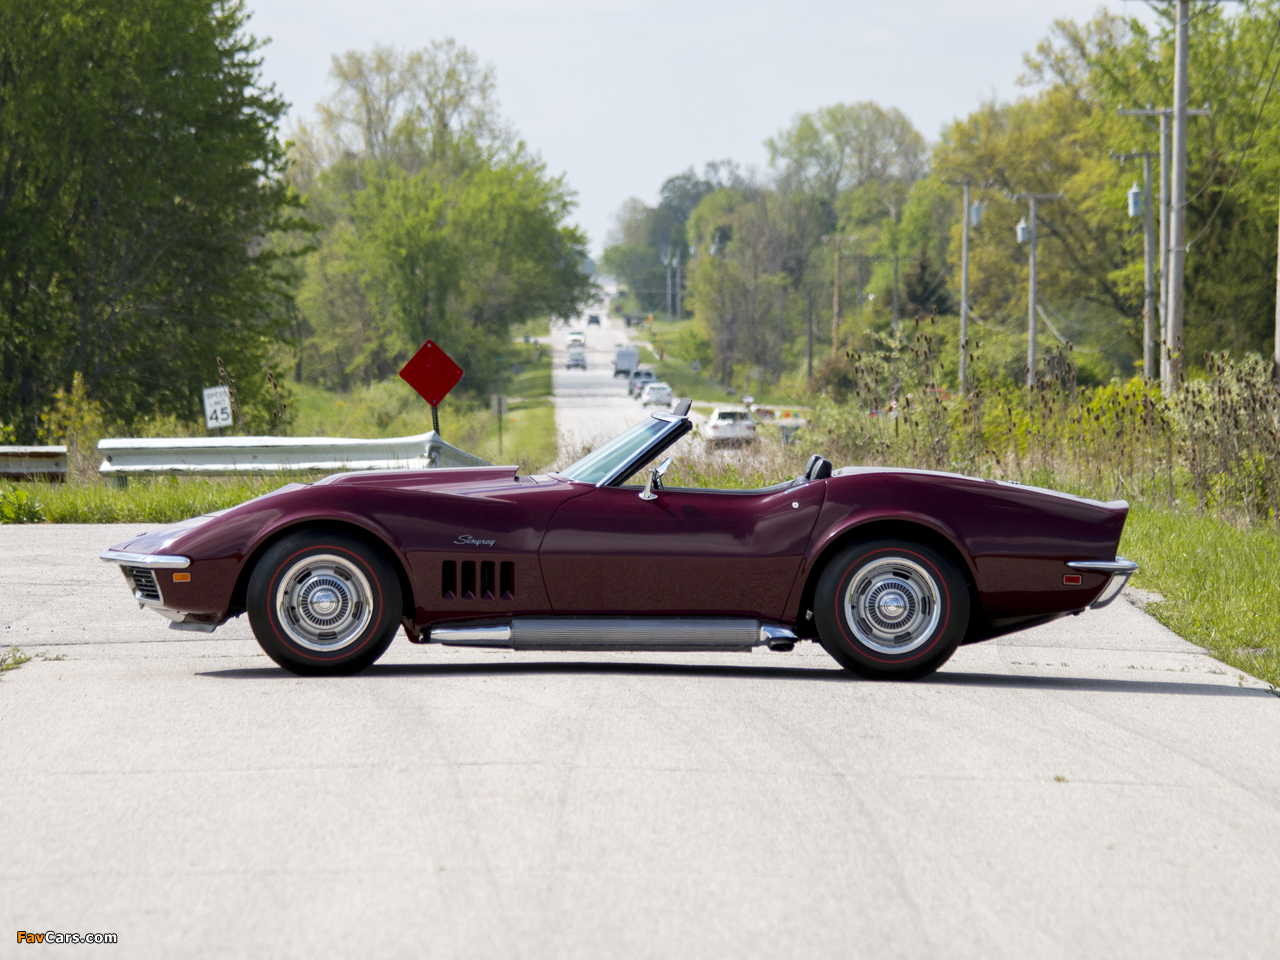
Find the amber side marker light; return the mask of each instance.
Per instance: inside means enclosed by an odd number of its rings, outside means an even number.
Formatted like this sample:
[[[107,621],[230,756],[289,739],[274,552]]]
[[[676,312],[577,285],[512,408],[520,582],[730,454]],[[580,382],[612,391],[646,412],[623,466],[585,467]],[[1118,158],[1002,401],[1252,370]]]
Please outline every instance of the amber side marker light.
[[[190,573],[173,573],[173,582],[190,582],[191,578]],[[1079,582],[1079,577],[1076,577],[1074,581]]]
[[[1080,585],[1082,582],[1082,575],[1064,575],[1063,580],[1064,585]],[[189,579],[189,574],[175,574],[175,580],[180,576],[186,579]]]

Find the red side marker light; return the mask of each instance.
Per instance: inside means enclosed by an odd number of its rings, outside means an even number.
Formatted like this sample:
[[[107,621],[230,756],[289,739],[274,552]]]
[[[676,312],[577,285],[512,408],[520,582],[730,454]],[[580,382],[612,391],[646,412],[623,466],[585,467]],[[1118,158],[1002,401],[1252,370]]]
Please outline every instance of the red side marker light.
[[[191,578],[190,573],[173,573],[173,582],[190,582]]]
[[[1063,580],[1064,585],[1080,585],[1082,582],[1082,576],[1077,574],[1078,575],[1067,574],[1069,575],[1064,575]]]

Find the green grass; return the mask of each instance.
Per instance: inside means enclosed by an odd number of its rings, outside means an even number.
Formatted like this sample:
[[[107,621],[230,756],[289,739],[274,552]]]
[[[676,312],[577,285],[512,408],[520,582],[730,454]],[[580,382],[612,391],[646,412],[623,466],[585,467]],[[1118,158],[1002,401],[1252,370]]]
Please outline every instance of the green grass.
[[[1267,529],[1244,530],[1212,516],[1155,509],[1137,505],[1131,511],[1119,552],[1141,564],[1133,584],[1160,594],[1165,600],[1147,605],[1146,611],[1183,638],[1205,648],[1221,661],[1276,685],[1280,685],[1280,586],[1280,536]]]
[[[169,523],[217,510],[228,508],[292,482],[315,478],[276,475],[262,478],[204,478],[170,477],[135,479],[124,490],[102,484],[0,483],[0,522],[95,523]],[[2,504],[15,499],[24,501],[27,509],[19,516],[5,515]]]
[[[538,472],[552,464],[557,454],[557,437],[553,406],[543,399],[510,404],[506,417],[503,422],[502,453],[498,449],[498,419],[490,413],[486,419],[483,433],[472,452],[496,464],[520,464],[522,472]]]

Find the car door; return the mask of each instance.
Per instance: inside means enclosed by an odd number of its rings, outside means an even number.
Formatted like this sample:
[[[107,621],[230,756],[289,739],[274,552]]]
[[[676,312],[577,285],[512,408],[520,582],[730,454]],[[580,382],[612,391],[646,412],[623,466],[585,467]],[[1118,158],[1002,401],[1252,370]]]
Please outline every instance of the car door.
[[[538,554],[551,606],[557,614],[598,615],[712,615],[780,618],[825,495],[824,482],[801,483],[752,491],[716,491],[681,488],[660,491],[654,501],[641,500],[638,487],[601,487],[561,504],[551,519]]]

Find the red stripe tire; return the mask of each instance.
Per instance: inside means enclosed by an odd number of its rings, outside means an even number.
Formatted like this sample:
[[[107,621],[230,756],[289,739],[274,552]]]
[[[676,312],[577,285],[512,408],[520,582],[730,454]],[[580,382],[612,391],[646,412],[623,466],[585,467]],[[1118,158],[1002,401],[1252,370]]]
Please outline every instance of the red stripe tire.
[[[261,648],[280,666],[299,675],[347,675],[365,669],[386,651],[398,628],[402,609],[401,585],[389,560],[370,545],[352,536],[305,531],[285,537],[267,550],[255,566],[248,583],[247,606],[250,623]]]
[[[925,545],[903,540],[882,540],[852,545],[834,556],[822,572],[815,593],[814,612],[821,644],[845,668],[864,677],[879,679],[915,679],[937,670],[952,654],[965,634],[969,617],[969,594],[964,578],[953,562]]]

